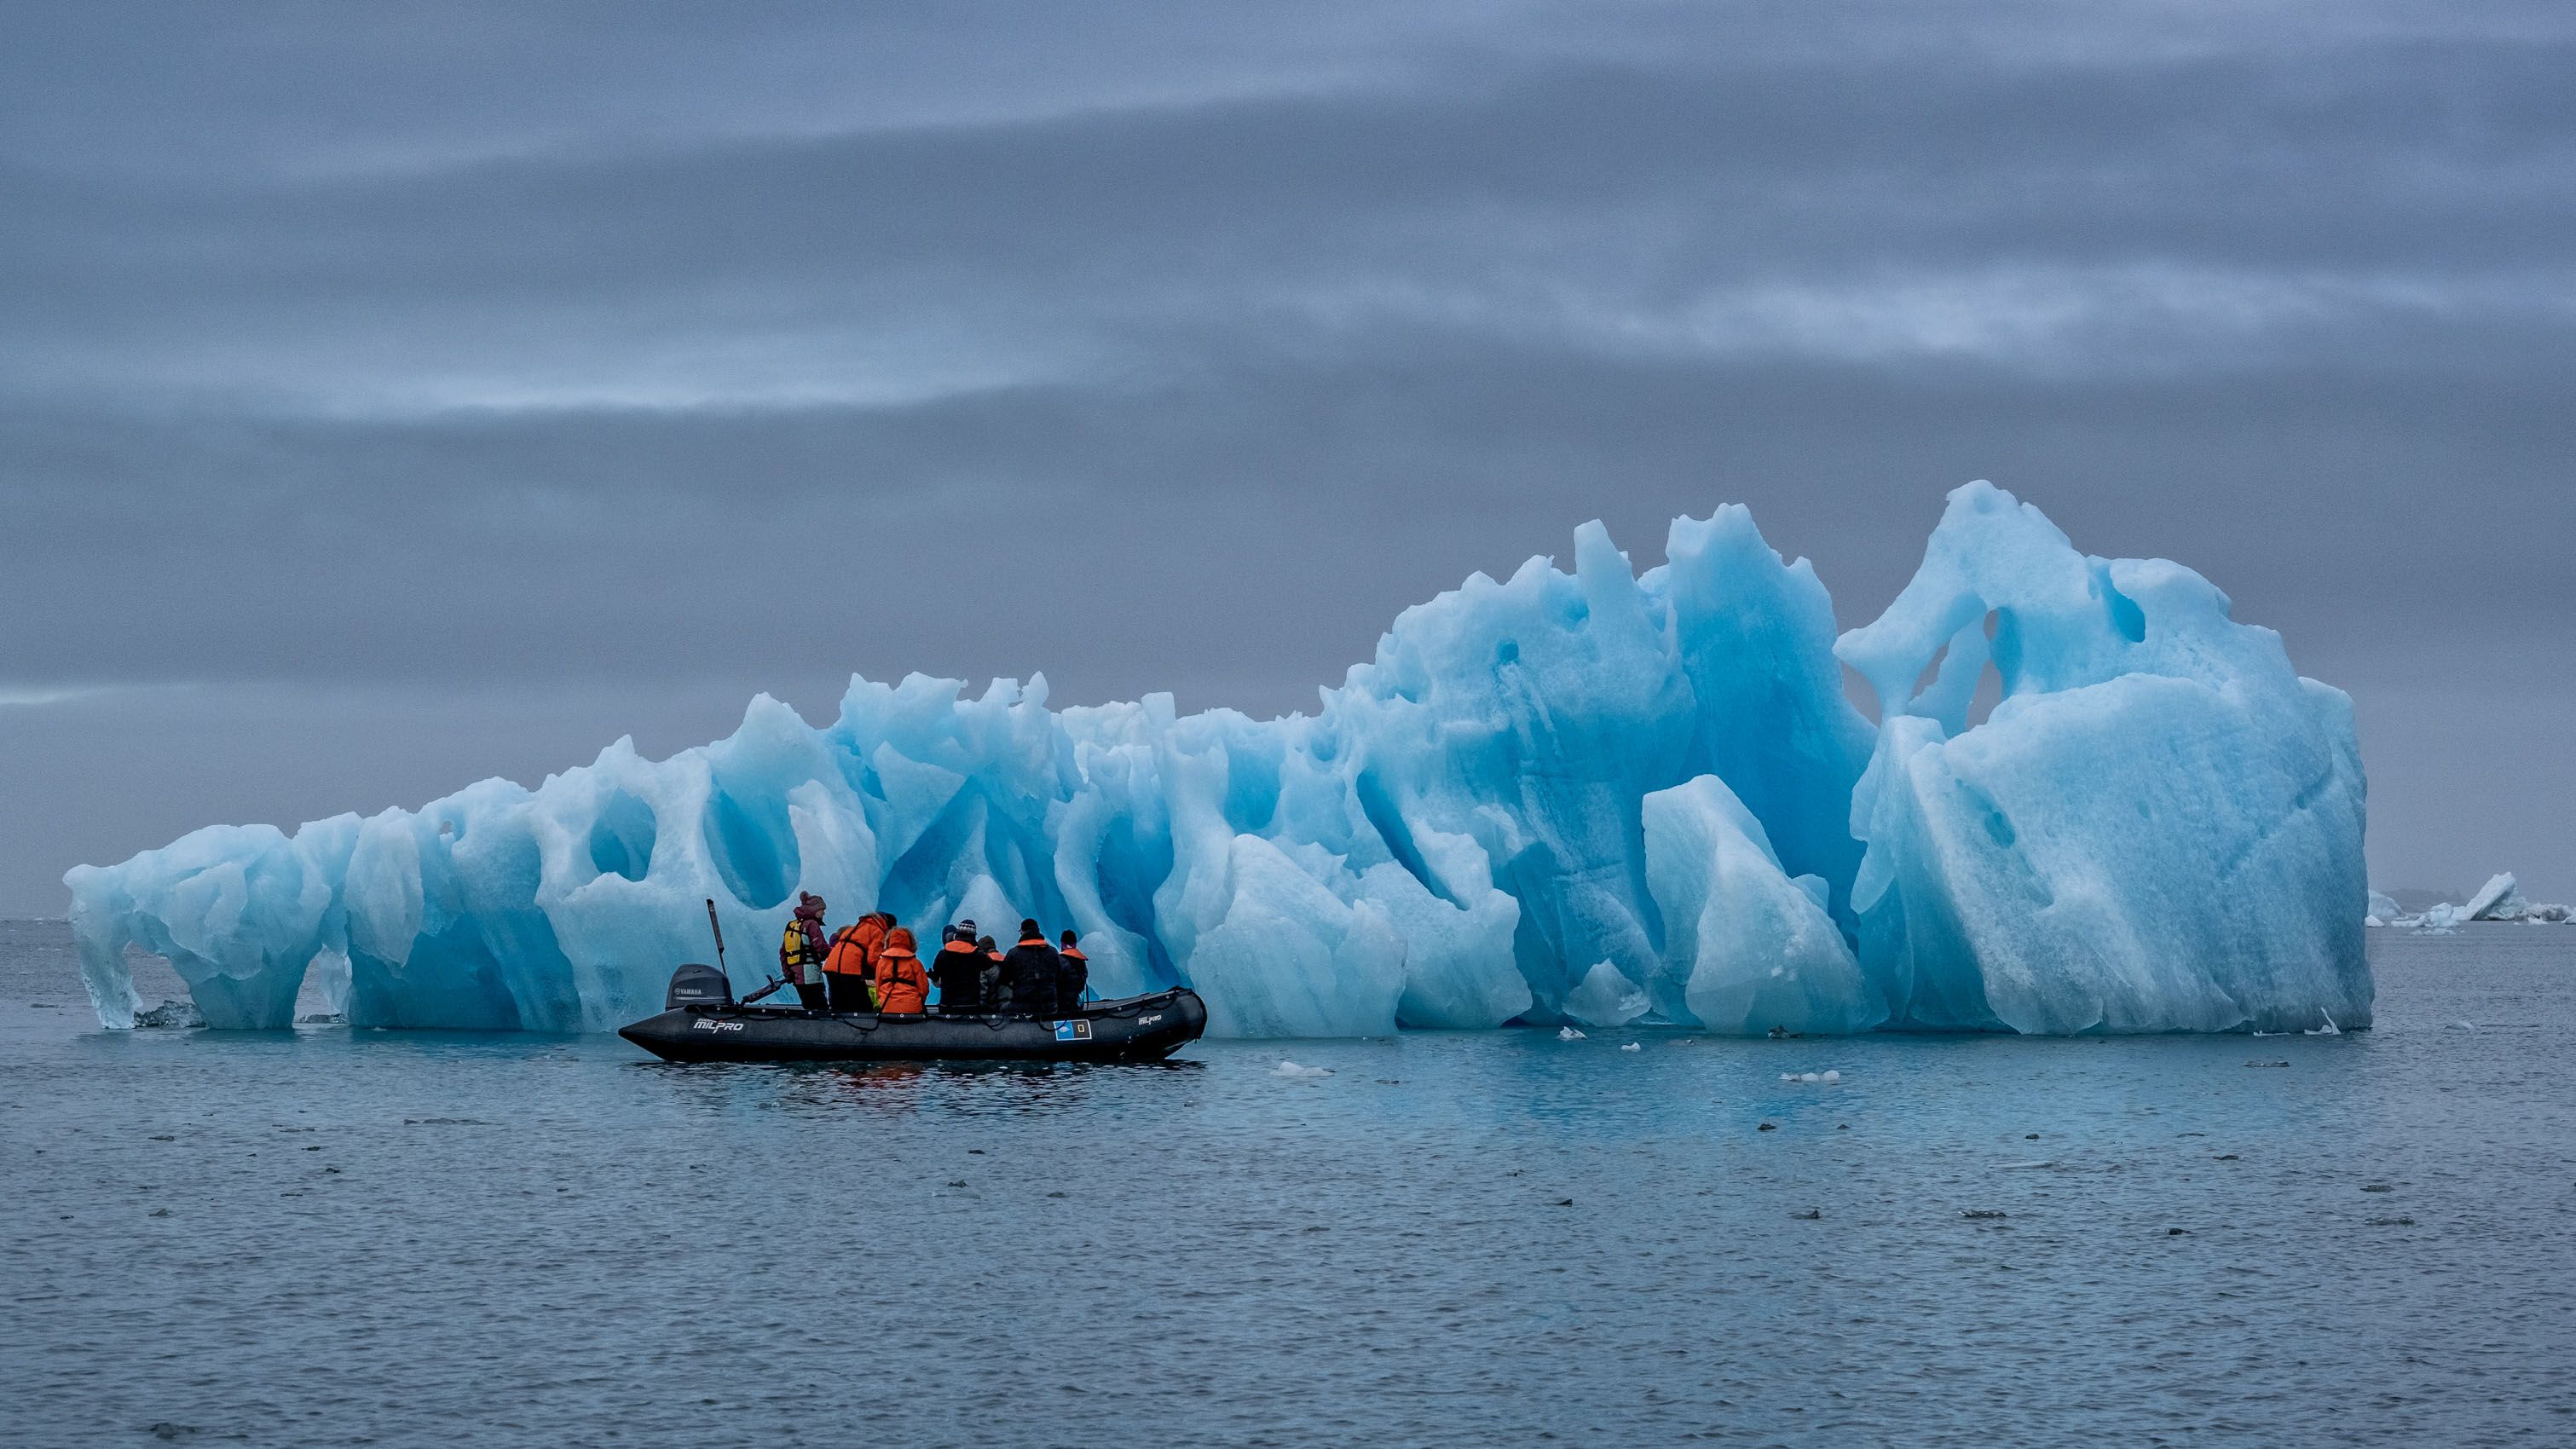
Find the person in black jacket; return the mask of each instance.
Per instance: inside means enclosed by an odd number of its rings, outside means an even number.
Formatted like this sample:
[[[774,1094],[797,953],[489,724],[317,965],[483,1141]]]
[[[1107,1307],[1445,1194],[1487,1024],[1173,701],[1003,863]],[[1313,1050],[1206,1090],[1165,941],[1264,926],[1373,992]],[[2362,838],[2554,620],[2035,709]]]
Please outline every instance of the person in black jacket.
[[[1088,963],[1086,954],[1079,949],[1075,930],[1065,929],[1058,952],[1059,964],[1057,999],[1057,1014],[1071,1014],[1079,1009],[1087,990]]]
[[[971,934],[951,928],[947,939],[929,964],[929,973],[939,989],[938,1009],[944,1014],[975,1014],[988,1008],[981,989],[981,978],[986,963]]]
[[[1056,1013],[1059,955],[1047,941],[1036,920],[1023,920],[1019,940],[1003,960],[1009,1012],[1037,1016],[1052,1016]]]
[[[1008,1009],[1003,955],[991,936],[974,937],[974,944],[981,957],[980,993],[983,1009],[988,1012],[1001,1012]]]

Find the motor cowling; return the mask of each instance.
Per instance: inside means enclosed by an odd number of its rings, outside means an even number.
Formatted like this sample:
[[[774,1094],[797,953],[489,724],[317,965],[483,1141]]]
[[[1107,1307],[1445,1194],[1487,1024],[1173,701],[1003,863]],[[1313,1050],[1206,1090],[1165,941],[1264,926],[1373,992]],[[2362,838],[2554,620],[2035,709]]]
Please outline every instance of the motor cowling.
[[[716,967],[700,963],[688,963],[677,968],[670,981],[666,996],[666,1011],[695,1006],[725,1006],[733,1003],[729,979]]]

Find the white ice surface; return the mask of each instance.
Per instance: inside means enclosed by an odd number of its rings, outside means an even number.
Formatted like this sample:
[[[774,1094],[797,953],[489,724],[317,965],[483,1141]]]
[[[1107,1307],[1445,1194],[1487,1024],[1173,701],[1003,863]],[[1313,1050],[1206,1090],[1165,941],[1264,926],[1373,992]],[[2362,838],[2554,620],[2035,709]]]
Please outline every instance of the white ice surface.
[[[2462,907],[2466,919],[2473,921],[2496,920],[2509,921],[2521,918],[2528,906],[2519,892],[2517,879],[2512,872],[2504,872],[2491,877]]]

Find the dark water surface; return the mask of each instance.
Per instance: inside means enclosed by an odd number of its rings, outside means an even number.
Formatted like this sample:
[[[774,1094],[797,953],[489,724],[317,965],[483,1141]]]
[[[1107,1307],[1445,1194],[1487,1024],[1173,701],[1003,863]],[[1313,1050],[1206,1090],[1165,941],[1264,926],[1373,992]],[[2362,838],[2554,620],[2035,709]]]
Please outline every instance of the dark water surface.
[[[1016,1070],[667,1067],[613,1040],[363,1032],[99,1032],[74,979],[66,926],[0,922],[0,1148],[9,1214],[0,1252],[0,1441],[16,1444],[1276,1444],[1722,1443],[2562,1445],[2576,1439],[2576,928],[2484,927],[2437,939],[2376,930],[2381,1028],[2332,1038],[1706,1040],[1656,1032],[1425,1034],[1387,1041],[1201,1044],[1173,1067]],[[1282,1056],[1334,1075],[1278,1076]],[[1839,1086],[1781,1082],[1831,1067]]]

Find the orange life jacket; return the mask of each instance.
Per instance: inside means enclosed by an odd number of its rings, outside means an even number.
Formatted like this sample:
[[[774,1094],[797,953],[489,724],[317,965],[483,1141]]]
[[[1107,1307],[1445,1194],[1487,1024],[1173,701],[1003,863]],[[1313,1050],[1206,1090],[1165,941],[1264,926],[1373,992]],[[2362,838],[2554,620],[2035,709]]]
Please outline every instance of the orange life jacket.
[[[882,913],[872,913],[835,935],[823,966],[827,973],[866,976],[872,973],[874,957],[888,930],[888,922]]]
[[[874,984],[879,1012],[889,1014],[921,1014],[927,1007],[929,983],[914,952],[911,932],[899,927],[888,933],[884,946],[877,954]]]

